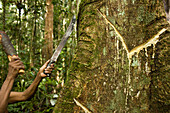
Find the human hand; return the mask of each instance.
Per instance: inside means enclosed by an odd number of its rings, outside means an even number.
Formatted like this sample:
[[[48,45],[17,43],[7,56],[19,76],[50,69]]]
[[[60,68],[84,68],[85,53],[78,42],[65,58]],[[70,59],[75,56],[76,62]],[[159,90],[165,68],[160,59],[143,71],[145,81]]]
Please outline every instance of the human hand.
[[[18,56],[12,56],[11,60],[8,65],[8,76],[6,77],[9,77],[16,78],[18,74],[20,69],[25,69],[25,68],[22,62]]]
[[[51,61],[49,60],[40,68],[40,70],[39,70],[39,74],[41,77],[46,77],[48,75],[44,74],[44,70],[45,70],[45,73],[49,73],[50,74],[53,70],[54,69],[54,64],[51,64],[52,65],[47,67],[48,64]],[[46,68],[47,67],[47,68]]]

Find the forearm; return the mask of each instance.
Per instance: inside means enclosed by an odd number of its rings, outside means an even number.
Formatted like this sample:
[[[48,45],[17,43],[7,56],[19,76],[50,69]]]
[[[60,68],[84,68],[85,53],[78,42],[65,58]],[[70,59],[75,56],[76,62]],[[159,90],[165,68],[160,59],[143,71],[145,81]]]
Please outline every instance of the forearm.
[[[11,78],[7,76],[7,77],[1,88],[0,93],[0,113],[4,113],[7,108],[9,95],[10,95],[10,92],[13,86],[14,80],[14,78]]]
[[[8,102],[11,103],[22,101],[24,101],[31,97],[35,92],[37,88],[43,77],[47,77],[46,76],[43,72],[45,71],[47,73],[52,73],[50,72],[54,69],[54,65],[52,64],[50,68],[49,66],[46,70],[47,65],[50,60],[46,62],[40,69],[36,77],[31,85],[23,92],[11,92],[9,98]]]
[[[11,103],[19,102],[20,101],[24,101],[30,98],[35,92],[42,78],[39,74],[40,73],[38,73],[32,84],[23,92],[11,92],[11,94],[10,94],[8,102]]]
[[[38,73],[32,84],[23,92],[23,95],[28,98],[30,98],[35,92],[38,86],[42,79],[42,77],[38,74],[40,73]]]

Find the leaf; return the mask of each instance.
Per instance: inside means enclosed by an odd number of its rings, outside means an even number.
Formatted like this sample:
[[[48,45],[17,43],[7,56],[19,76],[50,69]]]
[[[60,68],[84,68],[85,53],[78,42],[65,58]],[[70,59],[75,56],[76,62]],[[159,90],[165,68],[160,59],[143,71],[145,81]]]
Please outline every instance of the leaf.
[[[135,67],[139,66],[138,60],[134,58],[133,57],[133,61],[131,65],[131,66]]]
[[[50,102],[53,107],[56,103],[58,101],[55,99],[50,99]]]

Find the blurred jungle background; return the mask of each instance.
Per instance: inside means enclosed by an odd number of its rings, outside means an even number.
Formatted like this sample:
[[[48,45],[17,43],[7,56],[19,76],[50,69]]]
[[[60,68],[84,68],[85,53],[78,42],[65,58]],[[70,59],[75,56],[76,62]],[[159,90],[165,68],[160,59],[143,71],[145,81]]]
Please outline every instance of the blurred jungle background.
[[[65,32],[73,15],[76,15],[77,21],[74,31],[67,42],[60,55],[51,77],[44,78],[41,82],[34,96],[30,100],[9,105],[8,110],[12,113],[35,113],[39,112],[70,113],[122,113],[126,112],[133,113],[168,113],[170,105],[170,78],[168,73],[170,73],[169,56],[170,31],[168,22],[167,22],[162,0],[0,0],[0,29],[6,32],[22,60],[25,66],[25,74],[17,77],[13,87],[13,91],[23,92],[33,81],[40,67],[50,58]],[[1,87],[6,77],[9,62],[6,55],[1,46],[0,47],[0,85]]]

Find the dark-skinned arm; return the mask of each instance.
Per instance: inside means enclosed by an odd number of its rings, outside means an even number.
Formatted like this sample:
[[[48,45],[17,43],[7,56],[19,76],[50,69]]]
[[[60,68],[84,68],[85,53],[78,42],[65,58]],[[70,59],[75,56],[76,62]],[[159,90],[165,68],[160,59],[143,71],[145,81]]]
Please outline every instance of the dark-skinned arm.
[[[53,63],[50,68],[49,66],[46,70],[45,68],[46,68],[47,65],[49,61],[47,61],[40,69],[36,77],[31,85],[23,92],[11,92],[9,98],[8,102],[11,103],[19,102],[20,101],[24,101],[30,98],[35,92],[39,84],[43,77],[47,77],[46,76],[43,72],[44,72],[44,69],[46,74],[47,73],[51,73],[54,68],[54,67]]]
[[[19,57],[15,56],[13,57],[12,57],[11,61],[8,66],[9,66],[8,69],[8,74],[5,81],[4,82],[1,88],[0,93],[0,113],[2,113],[6,112],[7,107],[8,105],[8,101],[11,90],[13,86],[14,81],[17,76],[20,69],[24,69],[24,66],[22,62],[21,62]]]

